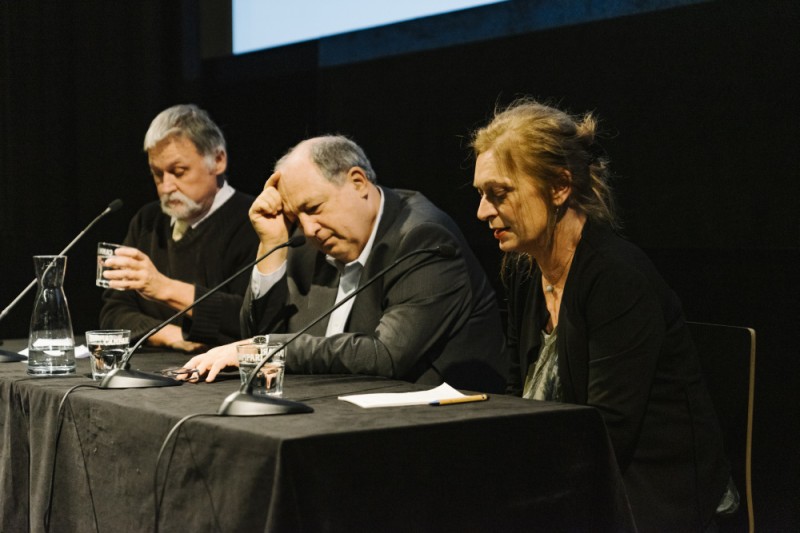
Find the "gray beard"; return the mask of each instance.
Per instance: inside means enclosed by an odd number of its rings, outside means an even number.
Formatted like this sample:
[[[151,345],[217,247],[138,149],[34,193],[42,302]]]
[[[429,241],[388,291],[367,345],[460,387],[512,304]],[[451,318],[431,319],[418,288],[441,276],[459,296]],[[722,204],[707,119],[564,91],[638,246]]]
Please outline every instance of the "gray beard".
[[[180,192],[178,191],[169,194],[165,194],[160,197],[161,210],[166,215],[181,220],[191,220],[203,210],[203,206]],[[176,207],[169,206],[168,203],[171,200],[178,200],[182,203]]]

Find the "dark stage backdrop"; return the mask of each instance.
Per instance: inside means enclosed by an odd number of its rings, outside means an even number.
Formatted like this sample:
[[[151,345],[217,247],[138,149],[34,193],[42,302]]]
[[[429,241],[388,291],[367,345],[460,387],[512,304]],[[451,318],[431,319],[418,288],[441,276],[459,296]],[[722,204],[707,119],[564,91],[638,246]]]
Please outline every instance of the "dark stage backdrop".
[[[200,61],[199,10],[195,1],[110,3],[100,0],[54,3],[33,0],[0,4],[3,61],[0,65],[0,251],[0,306],[4,307],[33,276],[31,255],[58,251],[113,198],[122,198],[126,206],[95,229],[70,253],[66,289],[77,333],[97,325],[100,291],[93,286],[95,242],[121,240],[134,210],[155,196],[140,143],[151,118],[167,105],[192,101],[209,110],[229,141],[231,183],[248,193],[259,192],[277,157],[303,137],[330,132],[346,133],[363,145],[384,185],[420,189],[458,221],[495,283],[499,255],[488,231],[474,218],[478,197],[471,187],[472,161],[467,147],[470,131],[488,121],[495,104],[506,104],[518,95],[534,95],[578,112],[595,109],[609,135],[602,142],[610,157],[627,236],[646,250],[682,299],[689,319],[752,326],[758,330],[758,354],[754,472],[757,526],[765,530],[792,530],[800,525],[796,494],[800,493],[798,387],[800,379],[798,260],[800,256],[798,133],[798,8],[795,2],[714,2],[329,68],[319,68],[315,42],[241,56]],[[0,338],[25,336],[33,298],[29,295],[0,326]]]

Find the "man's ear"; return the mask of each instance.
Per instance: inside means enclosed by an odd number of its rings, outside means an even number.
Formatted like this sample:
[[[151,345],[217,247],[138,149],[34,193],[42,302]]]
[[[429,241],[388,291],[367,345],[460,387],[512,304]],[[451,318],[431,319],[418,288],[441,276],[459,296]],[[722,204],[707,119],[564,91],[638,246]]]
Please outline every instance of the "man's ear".
[[[355,166],[350,168],[347,174],[347,178],[348,182],[352,183],[355,189],[358,191],[366,190],[366,189],[370,182],[362,168],[357,166]]]
[[[219,176],[223,174],[227,167],[227,156],[225,150],[219,150],[215,157],[214,169],[215,175]]]

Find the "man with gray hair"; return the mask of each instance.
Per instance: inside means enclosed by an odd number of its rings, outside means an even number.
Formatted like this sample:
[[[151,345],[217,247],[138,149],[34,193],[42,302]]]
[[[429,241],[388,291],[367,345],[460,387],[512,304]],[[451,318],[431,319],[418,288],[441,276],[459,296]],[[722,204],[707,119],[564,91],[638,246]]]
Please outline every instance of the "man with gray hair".
[[[508,364],[502,355],[503,337],[494,291],[459,229],[449,217],[418,192],[378,187],[372,166],[359,146],[343,136],[323,136],[303,141],[282,157],[250,210],[250,219],[260,239],[259,255],[285,241],[296,231],[302,231],[307,240],[305,246],[277,251],[255,267],[242,310],[243,335],[270,334],[270,340],[284,341],[388,266],[411,252],[423,249],[453,249],[455,253],[425,253],[403,260],[378,280],[286,347],[286,372],[313,374],[358,374],[375,375],[429,385],[445,382],[456,388],[502,393]],[[194,357],[186,365],[213,382],[219,370],[237,365],[235,345],[226,345]]]
[[[258,242],[247,216],[253,197],[234,190],[226,181],[227,152],[223,134],[206,112],[193,105],[176,105],[161,112],[152,122],[145,136],[144,148],[160,200],[143,207],[133,218],[123,244],[105,264],[113,269],[105,272],[110,288],[103,294],[104,304],[100,314],[100,327],[110,329],[130,329],[133,339],[138,338],[179,310],[186,307],[248,263]],[[238,316],[247,283],[246,277],[241,277],[200,303],[177,324],[171,324],[149,338],[149,344],[190,352],[229,342],[239,336]]]

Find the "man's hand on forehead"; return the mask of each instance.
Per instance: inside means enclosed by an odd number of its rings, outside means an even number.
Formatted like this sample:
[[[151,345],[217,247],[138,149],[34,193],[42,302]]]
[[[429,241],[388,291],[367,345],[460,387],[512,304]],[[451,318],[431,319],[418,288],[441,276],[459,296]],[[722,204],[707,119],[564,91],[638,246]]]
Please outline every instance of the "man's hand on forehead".
[[[265,183],[264,187],[264,191],[265,190],[271,187],[278,189],[280,193],[279,184],[281,175],[280,170],[276,169],[270,176]]]
[[[291,225],[296,224],[297,220],[296,214],[289,203],[285,200],[285,188],[282,183],[280,170],[276,169],[274,173],[270,176],[265,184],[264,189],[273,188],[276,190],[281,201],[281,205],[280,209],[284,216]]]

